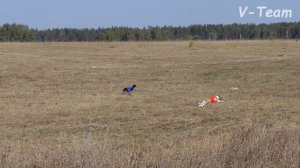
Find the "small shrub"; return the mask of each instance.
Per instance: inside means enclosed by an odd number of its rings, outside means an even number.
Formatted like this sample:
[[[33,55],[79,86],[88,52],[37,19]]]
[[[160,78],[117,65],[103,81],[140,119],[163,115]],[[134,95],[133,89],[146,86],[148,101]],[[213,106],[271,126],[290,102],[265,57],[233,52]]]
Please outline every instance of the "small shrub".
[[[194,41],[192,40],[190,40],[188,46],[190,49],[194,47]]]

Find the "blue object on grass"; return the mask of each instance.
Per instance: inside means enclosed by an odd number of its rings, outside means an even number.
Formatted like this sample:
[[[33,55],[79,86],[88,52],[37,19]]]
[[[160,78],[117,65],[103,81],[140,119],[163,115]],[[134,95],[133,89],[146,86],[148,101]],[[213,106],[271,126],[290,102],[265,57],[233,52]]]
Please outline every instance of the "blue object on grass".
[[[132,85],[132,86],[127,87],[123,89],[123,92],[126,92],[130,93],[131,92],[135,90],[133,89],[137,86],[136,85]]]

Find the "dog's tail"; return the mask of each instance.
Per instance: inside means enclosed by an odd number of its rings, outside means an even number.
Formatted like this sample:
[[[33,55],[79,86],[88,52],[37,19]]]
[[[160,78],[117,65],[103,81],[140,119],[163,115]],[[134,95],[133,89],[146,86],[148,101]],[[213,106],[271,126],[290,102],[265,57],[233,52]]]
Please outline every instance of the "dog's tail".
[[[198,103],[198,107],[203,107],[209,102],[206,100],[205,100],[200,103],[199,101]]]

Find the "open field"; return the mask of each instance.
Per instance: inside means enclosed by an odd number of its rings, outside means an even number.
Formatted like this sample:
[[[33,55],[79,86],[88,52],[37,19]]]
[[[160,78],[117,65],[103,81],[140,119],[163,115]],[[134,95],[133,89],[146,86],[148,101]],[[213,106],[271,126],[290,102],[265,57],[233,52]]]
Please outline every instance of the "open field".
[[[108,43],[0,43],[0,167],[300,167],[300,42],[292,41],[264,41],[192,42],[184,41],[182,42],[144,42]],[[198,108],[196,103],[216,94],[222,95],[225,103],[209,105],[204,108]],[[121,93],[123,87],[133,84],[137,85],[136,91],[130,96]],[[237,91],[230,91],[230,87],[239,87]]]

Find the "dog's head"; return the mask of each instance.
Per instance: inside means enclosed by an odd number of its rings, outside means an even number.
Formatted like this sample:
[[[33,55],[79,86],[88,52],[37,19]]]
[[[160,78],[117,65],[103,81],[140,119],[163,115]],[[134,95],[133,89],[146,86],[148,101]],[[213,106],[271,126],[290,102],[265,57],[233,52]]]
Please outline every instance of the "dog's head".
[[[223,98],[221,96],[217,95],[216,96],[218,102],[223,102]]]

